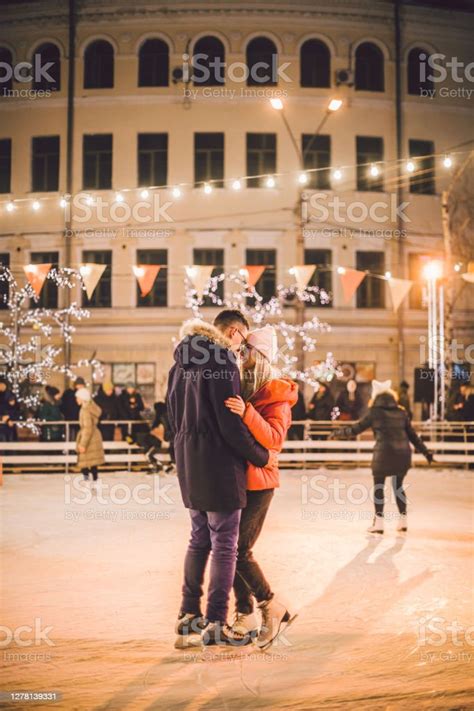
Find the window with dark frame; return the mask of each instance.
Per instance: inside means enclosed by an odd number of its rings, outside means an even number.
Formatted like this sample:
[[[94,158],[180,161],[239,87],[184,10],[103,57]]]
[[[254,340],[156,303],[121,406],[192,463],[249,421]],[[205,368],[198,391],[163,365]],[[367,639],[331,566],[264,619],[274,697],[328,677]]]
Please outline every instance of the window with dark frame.
[[[84,54],[84,89],[96,89],[113,88],[114,84],[114,50],[112,45],[106,40],[96,40],[88,45]]]
[[[223,187],[224,169],[224,133],[212,132],[214,133],[194,133],[194,178],[195,186],[198,187],[207,182],[212,181],[213,187]]]
[[[151,186],[162,186],[167,184],[168,158],[168,133],[140,133],[138,136],[138,183],[140,187]]]
[[[224,249],[200,248],[195,248],[193,251],[193,264],[201,266],[214,266],[211,276],[214,277],[220,275],[224,270]],[[216,298],[223,299],[224,297],[224,282],[220,281],[214,294]],[[203,298],[203,306],[214,306],[210,295]]]
[[[40,66],[46,69],[40,76],[36,77],[33,69],[33,89],[37,90],[52,91],[59,91],[61,87],[61,64],[59,48],[53,43],[44,43],[35,50],[32,60],[33,67],[37,67],[37,59],[35,63],[35,55],[40,57],[39,62]]]
[[[110,189],[112,186],[112,156],[113,138],[112,134],[94,134],[83,136],[83,189]]]
[[[33,308],[58,309],[58,285],[53,280],[46,278],[43,285],[38,301],[34,301],[32,305]],[[46,264],[50,263],[52,267],[57,269],[59,266],[59,252],[32,252],[30,255],[31,264]]]
[[[193,55],[193,65],[192,69],[193,79],[194,86],[218,86],[224,84],[223,67],[225,60],[225,49],[221,40],[213,36],[206,36],[199,39],[194,46]]]
[[[9,286],[8,281],[0,280],[0,310],[4,310],[8,309]],[[0,253],[0,267],[9,268],[10,266],[10,253]]]
[[[308,189],[330,190],[331,141],[330,135],[302,134],[302,150],[305,170],[314,170],[308,174],[308,181],[306,185]]]
[[[166,42],[157,38],[152,38],[145,41],[141,46],[139,52],[139,64],[138,87],[165,87],[169,85],[169,48]]]
[[[379,47],[369,41],[358,45],[355,55],[355,89],[358,90],[384,92],[384,57],[382,52]]]
[[[426,60],[429,56],[429,52],[419,47],[415,47],[409,51],[407,62],[407,88],[408,94],[421,96],[420,95],[422,91],[430,91],[433,87],[433,82],[426,77]],[[420,59],[420,55],[424,55],[424,59]],[[422,65],[424,65],[423,72],[422,71]]]
[[[247,175],[259,175],[263,177],[247,178],[247,187],[254,188],[263,186],[267,176],[276,172],[277,159],[276,150],[276,133],[246,133],[246,165]]]
[[[317,88],[330,87],[330,52],[328,47],[323,41],[316,39],[310,39],[303,43],[300,52],[300,83],[301,87],[310,87]]]
[[[11,193],[11,163],[12,143],[11,139],[8,138],[4,139],[0,139],[0,193]]]
[[[82,262],[86,263],[105,264],[107,265],[102,275],[90,300],[88,299],[85,291],[82,291],[82,302],[84,307],[89,308],[112,308],[112,250],[87,250],[83,251]]]
[[[137,250],[136,260],[137,264],[145,264],[160,265],[160,269],[156,278],[152,289],[147,296],[143,297],[137,282],[137,307],[166,307],[168,302],[168,253],[166,249],[154,250],[144,250]]]
[[[416,165],[414,173],[410,177],[410,193],[432,195],[436,194],[435,164],[435,160],[434,156],[435,150],[434,142],[427,140],[409,139],[409,155]]]
[[[316,265],[316,269],[307,286],[315,286],[326,291],[331,297],[332,291],[332,250],[328,249],[305,249],[305,265]],[[315,306],[320,307],[333,307],[332,299],[326,303],[322,303],[318,300]]]
[[[250,266],[266,266],[265,270],[260,278],[255,284],[255,288],[258,294],[262,297],[264,302],[268,302],[276,293],[276,267],[277,253],[275,249],[246,249],[246,264]]]
[[[385,308],[385,280],[377,277],[373,277],[368,274],[361,283],[356,292],[356,304],[357,308]],[[385,256],[384,252],[376,251],[356,251],[356,269],[360,271],[367,271],[384,277],[385,269]]]
[[[384,143],[383,138],[379,137],[361,136],[356,136],[357,185],[357,191],[370,191],[379,192],[384,190],[383,170],[379,164],[384,160]],[[380,169],[378,176],[372,176],[370,171],[372,164]]]
[[[0,63],[12,69],[11,75],[7,80],[6,78],[1,82],[0,87],[0,96],[7,96],[9,91],[11,91],[13,87],[13,59],[11,51],[5,47],[0,47]]]
[[[59,187],[60,144],[60,136],[40,136],[42,137],[32,137],[32,192],[42,192],[57,191]]]
[[[275,86],[277,82],[278,54],[276,47],[273,41],[266,37],[256,37],[248,43],[246,50],[246,62],[248,70],[247,86]]]

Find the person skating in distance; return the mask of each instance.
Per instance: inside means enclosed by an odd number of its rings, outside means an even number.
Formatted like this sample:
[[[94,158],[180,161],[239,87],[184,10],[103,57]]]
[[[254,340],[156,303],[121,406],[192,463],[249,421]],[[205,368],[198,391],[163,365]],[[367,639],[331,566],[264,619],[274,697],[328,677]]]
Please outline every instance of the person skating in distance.
[[[252,549],[260,534],[275,490],[279,485],[278,461],[275,455],[275,460],[263,467],[247,462],[247,505],[242,511],[239,530],[237,569],[233,587],[236,601],[236,611],[232,629],[244,637],[247,643],[256,638],[256,645],[262,649],[268,648],[283,628],[293,619],[284,604],[277,600],[253,555]],[[250,432],[261,445],[277,455],[281,450],[292,419],[291,409],[298,399],[298,388],[296,383],[280,376],[279,372],[272,366],[277,353],[277,336],[274,328],[269,325],[249,333],[242,351],[242,396],[229,397],[224,403],[230,410],[241,418]],[[261,613],[262,621],[260,628],[254,610],[254,598]]]
[[[384,486],[386,477],[391,477],[395,494],[399,517],[397,532],[407,532],[407,503],[403,483],[405,477],[411,466],[411,454],[410,441],[414,446],[416,451],[422,453],[431,465],[433,456],[413,428],[406,410],[398,404],[397,393],[391,389],[391,380],[382,382],[372,380],[372,396],[369,402],[370,408],[366,416],[356,423],[339,429],[333,433],[333,437],[347,437],[358,434],[371,427],[376,437],[372,461],[372,470],[374,485],[373,493],[375,512],[373,523],[368,529],[369,533],[384,534]]]

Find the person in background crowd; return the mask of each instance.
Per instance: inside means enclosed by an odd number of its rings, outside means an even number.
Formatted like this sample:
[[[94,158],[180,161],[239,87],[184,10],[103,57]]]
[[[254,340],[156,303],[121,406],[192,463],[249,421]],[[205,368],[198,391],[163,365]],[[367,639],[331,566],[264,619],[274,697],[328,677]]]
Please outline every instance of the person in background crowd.
[[[99,428],[101,432],[103,440],[110,441],[114,441],[115,425],[107,422],[123,419],[127,419],[122,411],[120,400],[115,393],[115,389],[113,383],[106,381],[100,385],[99,389],[94,397],[94,401],[98,404],[102,412]]]
[[[6,423],[6,441],[13,442],[18,440],[17,430],[15,422],[21,419],[20,407],[16,396],[12,392],[8,392],[7,401],[7,414],[9,419]]]
[[[468,390],[468,386],[466,383],[462,383],[457,390],[454,395],[452,399],[452,403],[451,407],[453,415],[451,419],[460,421],[465,419],[464,414],[464,408],[466,404],[467,394]]]
[[[346,387],[339,395],[336,404],[340,412],[338,420],[349,421],[358,420],[362,407],[362,403],[360,395],[358,391],[357,383],[353,378],[347,381]]]
[[[65,420],[70,422],[79,420],[79,407],[76,400],[76,393],[79,388],[84,388],[86,384],[84,379],[82,377],[78,377],[74,382],[72,387],[68,388],[64,391],[61,399],[60,408]],[[70,425],[69,430],[69,436],[70,442],[76,438],[79,427],[76,425]]]
[[[400,406],[404,407],[410,419],[412,419],[412,413],[410,397],[408,391],[410,386],[407,381],[403,380],[399,385],[398,394],[398,401]]]
[[[141,420],[141,414],[145,408],[145,406],[141,395],[132,383],[128,383],[120,395],[120,406],[123,419],[130,420]],[[133,424],[131,428],[131,437],[128,433],[128,427],[124,426],[122,430],[124,437],[129,443],[133,443],[137,434],[146,431],[146,424]]]
[[[80,409],[79,414],[79,423],[80,427],[76,442],[76,447],[78,455],[78,465],[81,470],[85,480],[88,481],[91,474],[92,477],[92,489],[96,490],[96,483],[98,479],[98,467],[105,463],[102,437],[98,427],[101,411],[100,407],[92,400],[90,391],[85,388],[79,388],[76,392],[76,399]]]
[[[292,408],[292,421],[302,421],[306,419],[306,408],[303,390],[301,385],[298,390],[297,401]],[[288,431],[288,440],[304,440],[304,425],[291,425]]]
[[[307,416],[311,419],[317,421],[330,421],[333,408],[334,408],[334,399],[329,389],[328,384],[320,381],[318,390],[316,390],[309,404]]]
[[[171,439],[167,414],[166,402],[161,401],[154,404],[154,419],[149,431],[145,433],[139,433],[137,436],[138,443],[145,450],[146,456],[150,464],[150,473],[158,473],[162,471],[166,473],[170,473],[174,472],[174,454]],[[162,450],[163,442],[169,442],[169,451],[171,463],[164,465],[154,456]]]
[[[8,389],[8,385],[5,378],[0,378],[0,442],[5,442],[10,441],[9,438],[11,430],[8,424],[10,417],[10,412],[9,399],[12,394]]]
[[[338,429],[332,436],[336,437],[340,436],[345,437],[357,435],[369,428],[373,430],[375,437],[372,462],[372,470],[374,486],[373,493],[375,512],[372,526],[368,528],[369,533],[384,534],[384,486],[386,477],[391,477],[399,515],[398,532],[407,532],[407,501],[403,486],[404,479],[411,466],[411,453],[410,442],[414,445],[415,449],[426,457],[429,464],[433,462],[433,455],[416,433],[404,408],[400,407],[397,402],[397,393],[391,389],[391,380],[381,382],[372,380],[372,394],[367,415],[357,423]]]
[[[56,421],[64,420],[64,416],[60,408],[60,391],[55,387],[47,385],[45,388],[45,392],[40,405],[37,416],[39,420],[48,421]],[[52,425],[50,426],[41,427],[41,441],[61,441],[64,437],[64,427],[60,425]]]
[[[464,388],[464,401],[463,406],[461,411],[462,419],[467,422],[474,422],[474,386],[466,385]]]

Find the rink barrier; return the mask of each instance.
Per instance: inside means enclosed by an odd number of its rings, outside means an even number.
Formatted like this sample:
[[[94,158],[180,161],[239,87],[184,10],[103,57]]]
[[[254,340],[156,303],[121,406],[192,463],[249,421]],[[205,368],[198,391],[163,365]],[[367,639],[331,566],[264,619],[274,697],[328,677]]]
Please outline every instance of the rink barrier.
[[[304,428],[304,440],[286,440],[278,459],[285,468],[309,468],[319,464],[348,466],[353,465],[369,465],[375,441],[366,432],[357,438],[345,440],[326,439],[331,432],[350,422],[317,422],[305,420],[292,423]],[[75,441],[42,442],[29,439],[5,443],[0,442],[0,471],[11,472],[36,471],[36,472],[77,470],[77,458]],[[414,422],[414,428],[433,452],[437,463],[444,465],[466,467],[474,462],[474,422]],[[122,441],[104,441],[105,469],[144,469],[148,464],[144,451],[137,445]],[[36,422],[39,427],[63,426],[69,438],[70,427],[78,423],[60,421],[56,422]],[[144,424],[140,421],[112,421],[105,423],[127,427],[130,434],[133,424]],[[170,462],[168,451],[165,447],[156,457],[162,462]],[[425,458],[416,452],[413,457],[413,465],[427,464]]]

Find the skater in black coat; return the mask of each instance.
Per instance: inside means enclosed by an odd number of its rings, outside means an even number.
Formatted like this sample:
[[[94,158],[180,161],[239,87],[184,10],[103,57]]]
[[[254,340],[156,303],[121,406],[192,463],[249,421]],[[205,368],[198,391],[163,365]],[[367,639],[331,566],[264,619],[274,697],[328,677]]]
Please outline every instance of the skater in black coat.
[[[372,384],[372,396],[370,409],[365,417],[355,424],[337,430],[336,435],[349,436],[358,434],[371,427],[376,439],[373,452],[372,471],[374,482],[374,497],[375,515],[373,524],[368,530],[372,533],[384,533],[384,485],[386,476],[393,477],[392,481],[400,517],[397,531],[407,531],[406,497],[403,488],[403,481],[411,464],[411,454],[410,441],[414,446],[416,451],[421,452],[431,465],[434,457],[413,429],[408,415],[405,409],[398,405],[396,392],[391,389],[391,381],[379,382],[374,380]]]

